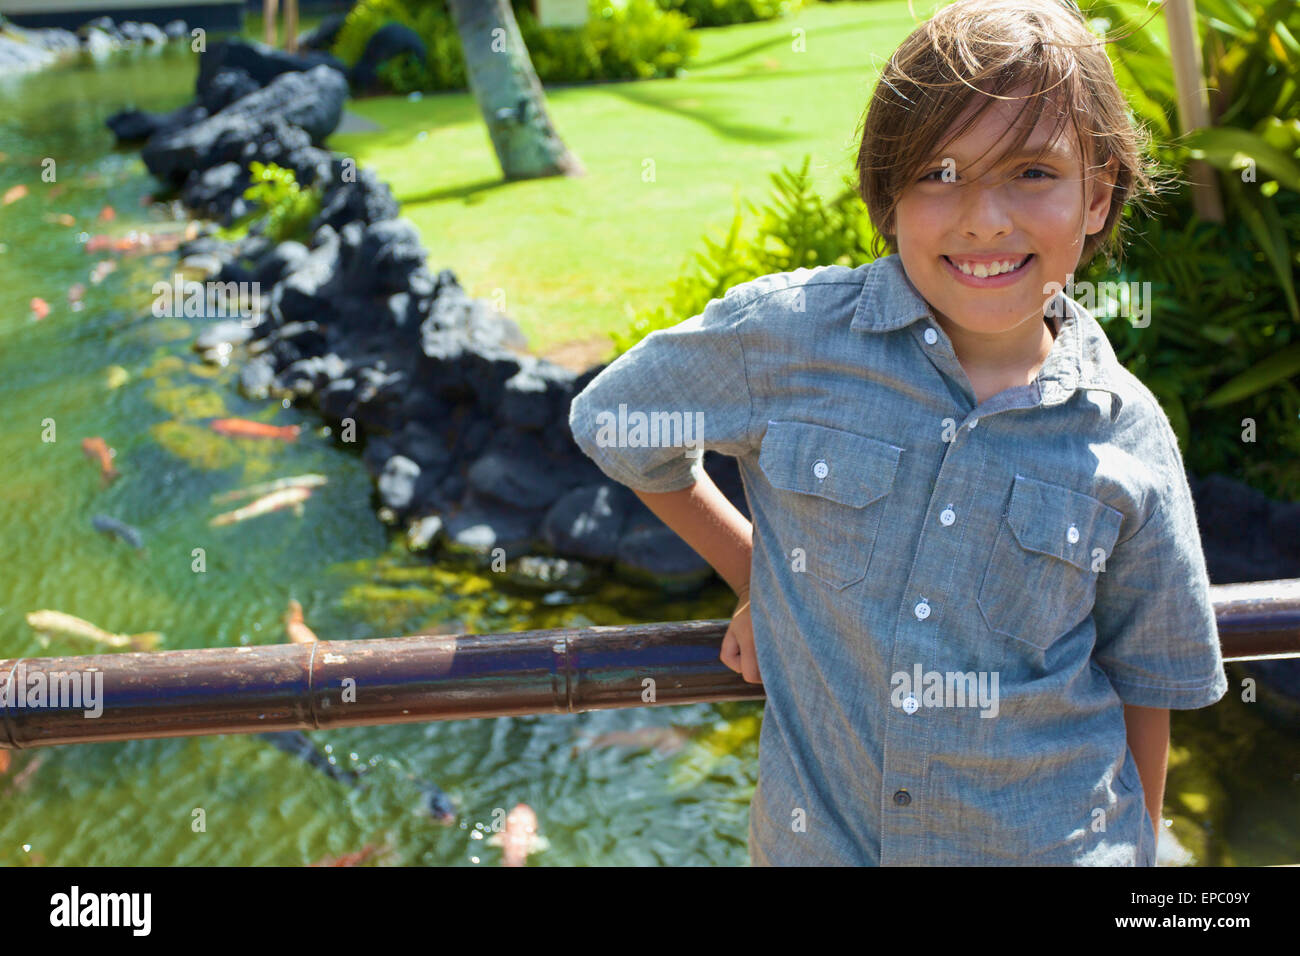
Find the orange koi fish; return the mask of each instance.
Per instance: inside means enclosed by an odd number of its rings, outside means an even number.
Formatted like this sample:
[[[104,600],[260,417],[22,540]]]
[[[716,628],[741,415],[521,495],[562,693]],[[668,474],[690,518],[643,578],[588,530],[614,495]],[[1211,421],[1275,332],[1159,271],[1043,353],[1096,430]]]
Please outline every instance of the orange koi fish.
[[[107,446],[100,436],[82,439],[81,445],[84,455],[100,464],[102,484],[106,486],[121,475],[112,464],[116,452]]]
[[[29,305],[30,311],[34,319],[38,321],[47,317],[50,312],[50,306],[45,300],[39,297],[33,297],[30,301]]]
[[[288,610],[285,616],[285,627],[287,635],[290,641],[297,644],[307,644],[316,643],[318,639],[314,632],[304,623],[303,611],[299,602],[290,598]]]
[[[223,418],[214,420],[210,424],[211,428],[220,434],[236,437],[263,438],[272,438],[295,442],[300,432],[300,425],[276,426],[238,418]]]
[[[18,201],[28,195],[28,188],[24,185],[20,184],[12,187],[4,193],[3,198],[0,203],[6,206]]]

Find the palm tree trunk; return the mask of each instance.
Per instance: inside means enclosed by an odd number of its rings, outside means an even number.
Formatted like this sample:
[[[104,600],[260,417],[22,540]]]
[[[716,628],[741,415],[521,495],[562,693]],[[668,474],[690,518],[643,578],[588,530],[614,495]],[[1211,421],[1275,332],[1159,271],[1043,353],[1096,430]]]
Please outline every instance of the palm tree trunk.
[[[509,0],[449,0],[448,4],[462,44],[470,86],[482,112],[505,179],[514,180],[560,175],[579,176],[586,174],[581,161],[562,143],[546,112],[544,94],[519,31]]]

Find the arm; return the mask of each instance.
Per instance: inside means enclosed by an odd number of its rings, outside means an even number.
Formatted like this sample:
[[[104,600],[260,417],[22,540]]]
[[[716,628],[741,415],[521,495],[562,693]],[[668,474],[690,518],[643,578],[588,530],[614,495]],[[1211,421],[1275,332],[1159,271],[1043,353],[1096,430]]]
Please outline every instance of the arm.
[[[728,668],[741,674],[748,683],[761,683],[749,609],[748,591],[752,556],[752,525],[728,500],[702,470],[699,479],[690,486],[676,491],[657,493],[635,491],[639,499],[658,517],[709,563],[738,595],[739,603],[724,638],[719,658]]]
[[[701,452],[710,450],[737,458],[754,453],[762,437],[761,421],[750,394],[744,344],[740,329],[746,317],[745,294],[735,288],[708,303],[703,312],[669,329],[655,330],[597,374],[571,402],[569,423],[575,442],[607,477],[633,490],[649,510],[701,556],[739,595],[740,601],[725,635],[720,656],[724,664],[754,684],[760,681],[749,616],[748,589],[752,551],[752,527],[706,475]],[[648,442],[621,435],[618,426],[624,415],[656,416],[681,414],[682,432],[671,432],[665,440]],[[687,449],[684,423],[696,423],[694,448]]]
[[[1164,708],[1152,708],[1125,704],[1123,708],[1128,746],[1134,755],[1146,800],[1146,805],[1154,825],[1156,840],[1158,845],[1163,797],[1166,779],[1169,738],[1169,710]]]
[[[762,683],[754,642],[748,597],[752,550],[752,525],[726,498],[707,475],[701,471],[699,480],[689,487],[672,492],[656,493],[635,491],[639,499],[658,517],[709,563],[737,594],[739,602],[724,638],[719,658],[728,668],[741,674],[748,683]]]
[[[748,587],[752,555],[752,525],[729,501],[705,473],[690,487],[666,493],[635,492],[643,503],[712,566],[734,591],[741,597]]]

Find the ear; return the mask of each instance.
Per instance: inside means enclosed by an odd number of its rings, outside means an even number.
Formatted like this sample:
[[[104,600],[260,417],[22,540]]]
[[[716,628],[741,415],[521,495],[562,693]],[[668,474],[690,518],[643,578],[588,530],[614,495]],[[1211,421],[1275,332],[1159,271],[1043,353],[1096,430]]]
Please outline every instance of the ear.
[[[1103,228],[1110,208],[1119,165],[1117,157],[1112,156],[1103,169],[1094,174],[1090,181],[1091,198],[1087,212],[1087,222],[1086,235],[1093,235]]]

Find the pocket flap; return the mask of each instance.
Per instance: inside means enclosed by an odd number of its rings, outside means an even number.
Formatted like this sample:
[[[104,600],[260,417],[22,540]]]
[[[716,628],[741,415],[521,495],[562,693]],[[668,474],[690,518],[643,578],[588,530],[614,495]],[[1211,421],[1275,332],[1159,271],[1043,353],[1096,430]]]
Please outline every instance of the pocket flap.
[[[1022,548],[1052,556],[1067,562],[1084,571],[1091,571],[1094,551],[1099,548],[1108,559],[1116,541],[1123,518],[1123,513],[1089,496],[1063,487],[1016,474],[1006,519]]]
[[[786,490],[823,497],[853,507],[862,507],[883,496],[890,491],[903,448],[850,432],[802,422],[770,421],[760,449],[759,466],[772,485]]]

